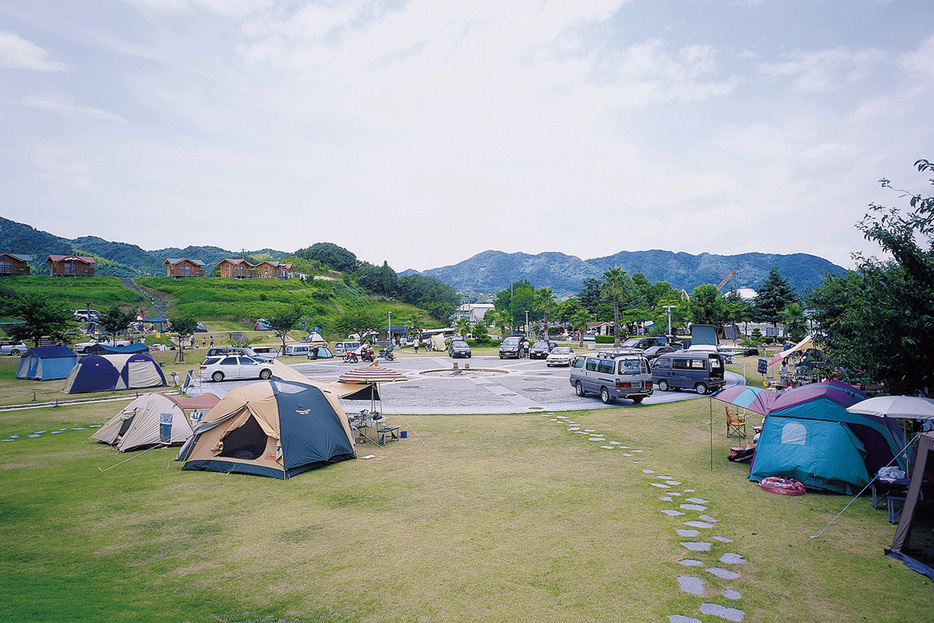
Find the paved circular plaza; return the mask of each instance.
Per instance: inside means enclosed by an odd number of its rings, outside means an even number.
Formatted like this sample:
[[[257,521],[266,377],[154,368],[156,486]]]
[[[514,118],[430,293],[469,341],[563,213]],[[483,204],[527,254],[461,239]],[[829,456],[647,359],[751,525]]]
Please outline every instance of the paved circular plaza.
[[[577,397],[569,381],[570,371],[565,367],[547,367],[544,360],[501,360],[495,356],[482,356],[453,360],[445,354],[398,357],[390,363],[380,360],[378,364],[406,375],[408,381],[381,384],[382,410],[388,414],[457,414],[534,412],[545,410],[563,411],[605,408],[598,396]],[[303,359],[281,358],[283,362],[316,381],[336,381],[343,373],[364,365],[345,363],[340,359],[309,361]],[[641,404],[648,405],[697,398],[696,394],[688,392],[656,392]],[[253,381],[227,381],[219,383],[202,382],[203,390],[222,395],[235,388]],[[626,399],[608,406],[639,407]],[[741,382],[741,376],[728,372],[728,384]]]

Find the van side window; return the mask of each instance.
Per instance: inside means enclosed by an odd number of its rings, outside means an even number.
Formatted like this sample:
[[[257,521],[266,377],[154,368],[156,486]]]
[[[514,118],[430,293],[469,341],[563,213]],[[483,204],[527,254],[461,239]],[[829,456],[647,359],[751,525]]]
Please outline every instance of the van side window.
[[[687,369],[689,360],[683,359],[673,359],[672,362],[672,369]]]
[[[573,367],[578,369],[583,367],[584,366],[585,358],[583,357],[578,357],[574,360],[573,365]]]
[[[601,360],[597,364],[597,372],[605,374],[613,374],[614,368],[613,361]]]
[[[640,360],[640,367],[641,373],[645,374],[649,374],[650,372],[649,366],[647,361],[645,360]]]
[[[591,371],[595,371],[597,363],[596,360],[590,359],[588,358],[586,361],[586,370]]]
[[[706,359],[691,359],[689,365],[690,369],[706,370]]]

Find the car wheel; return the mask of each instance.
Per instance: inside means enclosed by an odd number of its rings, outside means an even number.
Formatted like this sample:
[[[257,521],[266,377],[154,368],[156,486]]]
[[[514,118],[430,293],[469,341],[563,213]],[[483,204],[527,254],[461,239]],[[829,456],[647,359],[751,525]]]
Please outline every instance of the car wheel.
[[[577,396],[582,398],[585,394],[582,384],[579,380],[575,385],[575,391]]]
[[[635,404],[641,404],[644,398],[643,396],[635,396],[637,397],[633,397],[632,400]]]
[[[260,379],[266,380],[270,378],[272,375],[272,373],[270,369],[264,369],[260,371],[259,375]]]
[[[20,352],[18,349],[14,349],[9,353],[13,356],[15,356],[20,354]]]
[[[669,386],[667,381],[663,380],[660,380],[657,385],[659,390],[665,392],[669,390]]]
[[[699,394],[706,394],[708,390],[707,386],[703,383],[699,382],[694,387],[696,393]]]
[[[602,386],[600,395],[601,397],[601,401],[605,404],[609,404],[613,401],[607,388]]]
[[[224,377],[224,376],[223,372],[219,371],[215,371],[212,375],[211,377],[213,381],[218,382],[219,382],[223,381]]]

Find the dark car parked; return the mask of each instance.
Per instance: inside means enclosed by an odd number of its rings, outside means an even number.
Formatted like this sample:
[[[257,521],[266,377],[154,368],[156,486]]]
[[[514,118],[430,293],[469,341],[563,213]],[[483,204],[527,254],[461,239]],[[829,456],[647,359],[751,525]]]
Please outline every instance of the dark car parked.
[[[529,351],[529,359],[545,359],[557,345],[555,342],[539,341],[534,343]]]
[[[524,338],[517,336],[511,336],[504,339],[499,350],[499,355],[500,359],[509,357],[516,358],[521,358],[525,356],[526,349],[525,346]]]
[[[642,351],[643,356],[650,361],[663,354],[671,353],[678,350],[670,346],[653,346]]]
[[[463,357],[470,358],[472,354],[471,352],[471,348],[464,340],[453,340],[450,344],[448,348],[449,355],[453,358]]]

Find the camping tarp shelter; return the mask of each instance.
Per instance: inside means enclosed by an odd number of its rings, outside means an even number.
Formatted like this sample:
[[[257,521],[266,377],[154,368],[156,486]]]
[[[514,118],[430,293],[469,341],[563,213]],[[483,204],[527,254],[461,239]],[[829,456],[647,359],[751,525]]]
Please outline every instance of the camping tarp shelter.
[[[80,360],[67,377],[63,392],[68,393],[81,393],[107,391],[116,391],[168,386],[165,377],[160,367],[147,352],[134,354],[89,355]]]
[[[192,436],[192,430],[185,409],[212,409],[220,399],[214,394],[205,394],[194,399],[157,393],[151,393],[140,396],[125,407],[93,434],[90,438],[112,445],[121,452],[157,445],[180,445]]]
[[[886,555],[900,560],[909,568],[934,580],[934,499],[929,495],[921,496],[922,488],[925,484],[930,485],[934,476],[934,433],[930,431],[921,434],[908,490],[891,548],[884,551]]]
[[[149,352],[149,347],[142,343],[123,345],[125,346],[114,346],[98,343],[86,348],[85,353],[97,355],[114,354],[130,354],[142,352]]]
[[[812,336],[809,335],[800,342],[794,346],[775,354],[769,362],[769,367],[770,367],[794,354],[802,354],[806,351],[811,349],[821,351],[822,349],[816,346],[813,341]]]
[[[897,457],[901,468],[907,469],[901,449],[904,445],[904,436],[897,422],[889,418],[850,413],[847,408],[865,399],[864,395],[851,385],[835,381],[828,381],[804,386],[787,391],[772,404],[766,416],[750,469],[749,479],[757,482],[768,476],[777,476],[797,479],[808,487],[853,495],[870,482],[870,476]]]
[[[50,380],[65,379],[77,363],[78,357],[76,353],[64,346],[51,346],[49,347],[35,347],[28,350],[21,356],[16,375],[16,379]]]
[[[353,438],[347,418],[340,405],[337,395],[311,382],[282,378],[274,373],[272,378],[232,390],[206,415],[179,452],[178,460],[184,461],[183,469],[243,473],[285,479],[308,470],[356,457]]]

